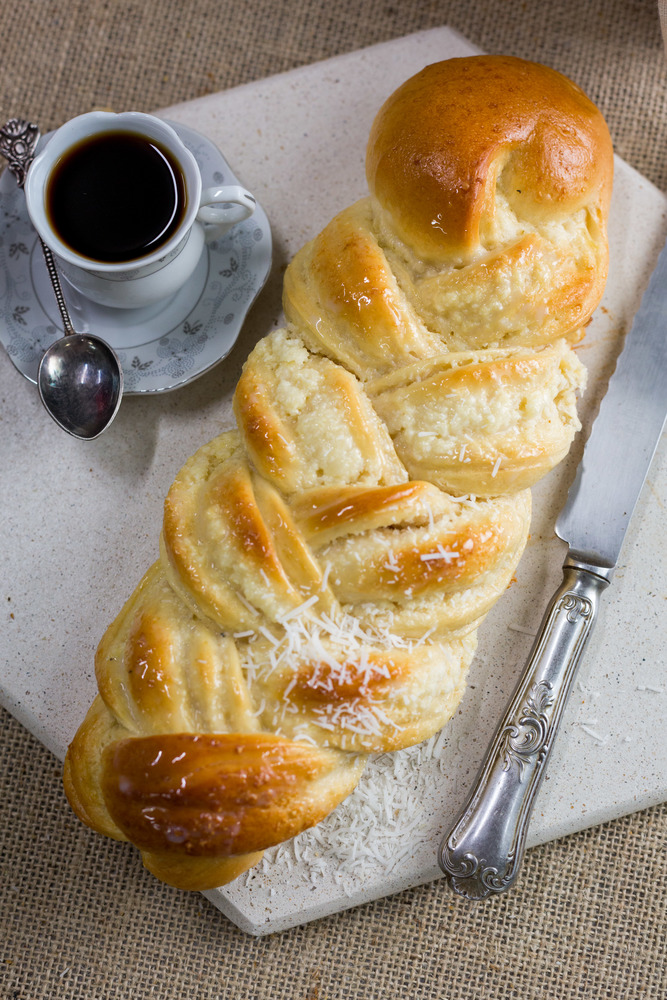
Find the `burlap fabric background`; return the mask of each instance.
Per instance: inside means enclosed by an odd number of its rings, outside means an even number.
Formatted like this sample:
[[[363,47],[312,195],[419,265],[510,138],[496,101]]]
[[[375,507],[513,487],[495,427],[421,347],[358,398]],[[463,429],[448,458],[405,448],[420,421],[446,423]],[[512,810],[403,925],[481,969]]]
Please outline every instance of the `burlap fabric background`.
[[[514,998],[659,998],[667,996],[664,968],[667,927],[667,805],[634,815],[529,852],[520,883],[507,897],[473,906],[435,883],[260,941],[243,935],[201,897],[165,888],[143,871],[134,851],[93,836],[73,818],[61,792],[60,765],[6,713],[2,713],[0,788],[0,996],[9,1000],[224,998],[291,1000]],[[449,23],[487,51],[511,53],[551,64],[577,80],[605,112],[618,153],[661,188],[667,187],[667,73],[656,0],[500,0],[362,3],[357,0],[297,0],[285,5],[265,0],[150,0],[25,0],[21,2],[0,4],[0,116],[31,116],[45,129],[94,106],[152,110],[417,30]]]

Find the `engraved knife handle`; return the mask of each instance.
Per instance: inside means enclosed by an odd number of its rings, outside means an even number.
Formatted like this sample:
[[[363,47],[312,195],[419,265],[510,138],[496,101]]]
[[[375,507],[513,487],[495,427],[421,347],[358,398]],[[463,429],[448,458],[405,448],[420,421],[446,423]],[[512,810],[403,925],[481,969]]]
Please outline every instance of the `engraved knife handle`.
[[[600,595],[610,581],[571,560],[565,560],[563,581],[547,608],[524,671],[490,746],[468,801],[451,831],[442,841],[437,859],[452,889],[468,899],[481,899],[509,888],[517,877],[525,848],[526,834],[534,802],[574,679],[580,658],[596,617]]]

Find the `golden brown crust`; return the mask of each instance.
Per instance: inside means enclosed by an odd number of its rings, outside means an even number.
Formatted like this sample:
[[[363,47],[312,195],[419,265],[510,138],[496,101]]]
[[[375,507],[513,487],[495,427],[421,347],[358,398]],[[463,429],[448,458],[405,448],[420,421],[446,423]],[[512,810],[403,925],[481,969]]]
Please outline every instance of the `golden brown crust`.
[[[335,634],[319,634],[313,628],[313,641],[287,656],[279,653],[276,665],[270,662],[266,642],[253,650],[254,688],[261,694],[264,707],[261,717],[266,729],[279,730],[295,739],[307,739],[317,744],[360,753],[381,752],[412,746],[436,732],[451,718],[463,695],[468,668],[476,646],[475,631],[459,639],[406,643],[403,648],[369,642],[361,656],[346,643],[337,643]]]
[[[181,856],[168,851],[142,851],[142,858],[145,868],[162,881],[176,888],[192,891],[204,891],[227,884],[261,861],[264,852],[249,853],[236,856],[211,858],[205,857],[189,857],[185,865]]]
[[[206,734],[174,733],[127,739],[113,743],[104,754],[102,789],[109,812],[127,837],[142,849],[151,852],[171,851],[197,857],[216,857],[258,852],[298,833],[322,819],[330,810],[330,799],[341,800],[356,785],[356,774],[341,766],[341,754],[267,734]]]
[[[199,731],[252,731],[257,729],[252,702],[246,692],[236,646],[232,638],[222,634],[199,615],[194,615],[169,584],[161,562],[157,562],[148,571],[115,620],[107,629],[96,651],[95,664],[98,689],[106,707],[123,729],[115,733],[116,740],[132,733]]]
[[[259,343],[244,366],[234,397],[234,409],[246,452],[259,473],[287,496],[313,487],[345,485],[352,481],[362,483],[395,482],[407,479],[405,470],[397,458],[389,436],[357,378],[343,367],[308,350],[301,337],[280,329]]]
[[[472,493],[482,495],[511,492],[532,486],[567,454],[575,432],[581,427],[576,410],[576,391],[585,385],[586,372],[575,354],[562,340],[538,350],[518,348],[454,353],[405,368],[368,384],[367,389],[377,411],[386,424],[398,454],[412,478],[426,480],[458,494]]]
[[[286,315],[311,349],[325,353],[363,379],[369,375],[384,373],[423,357],[432,355],[441,349],[440,338],[428,329],[408,300],[378,241],[370,200],[365,199],[346,209],[334,218],[317,237],[298,252],[288,267],[285,277],[283,301]]]
[[[428,259],[437,259],[444,253],[459,253],[464,259],[480,245],[486,220],[494,213],[497,186],[504,193],[519,216],[534,219],[570,216],[582,209],[591,210],[598,222],[606,217],[611,191],[611,140],[601,113],[575,84],[551,68],[506,56],[481,56],[449,60],[429,66],[398,89],[379,111],[372,128],[367,155],[367,177],[371,192],[391,218],[401,238]]]
[[[525,542],[530,518],[530,498],[526,493],[460,502],[428,482],[400,482],[390,486],[337,485],[307,490],[285,499],[238,463],[237,452],[229,449],[226,434],[199,449],[179,474],[167,498],[163,537],[168,579],[190,607],[227,630],[257,629],[257,614],[279,623],[306,602],[320,615],[342,606],[367,627],[373,622],[378,605],[391,612],[391,628],[417,639],[421,630],[432,630],[442,637],[460,633],[468,622],[478,622],[509,578]],[[243,618],[232,617],[229,608],[242,608]],[[254,352],[246,366],[254,364]]]
[[[99,693],[68,750],[63,781],[74,810],[94,830],[138,845],[146,867],[171,885],[206,890],[234,878],[260,859],[263,850],[319,822],[357,785],[368,754],[410,746],[433,735],[457,711],[476,644],[477,627],[511,581],[528,536],[532,484],[563,458],[578,427],[574,395],[584,382],[584,371],[571,348],[601,294],[607,267],[605,223],[611,178],[611,147],[602,118],[579,89],[551,70],[504,57],[482,57],[430,66],[392,96],[377,116],[367,153],[370,196],[343,211],[297,255],[286,272],[284,298],[288,327],[262,339],[246,361],[233,402],[238,427],[202,446],[181,468],[166,498],[159,556],[100,641],[95,664]]]
[[[321,585],[321,573],[292,523],[289,512],[279,494],[265,481],[255,476],[238,450],[238,435],[231,431],[206,445],[192,457],[177,477],[166,498],[163,531],[163,551],[172,583],[192,606],[207,615],[223,629],[238,630],[249,627],[258,611],[272,619],[296,608]]]
[[[114,839],[121,840],[126,839],[110,815],[103,797],[101,779],[101,753],[114,738],[122,737],[125,733],[107,709],[101,697],[97,696],[69,746],[65,760],[63,776],[64,788],[71,807],[82,822],[97,832]]]
[[[272,844],[295,834],[330,811],[356,785],[365,761],[333,750],[320,749],[262,732],[255,705],[265,697],[257,688],[252,690],[239,655],[248,644],[223,635],[204,619],[198,618],[169,586],[160,562],[152,567],[102,638],[95,661],[100,691],[68,750],[64,774],[65,789],[73,809],[82,820],[100,833],[122,840],[130,838],[142,849],[146,866],[171,884],[186,888],[213,888],[258,861],[259,839]],[[247,798],[234,799],[235,791],[253,769],[273,774],[267,808],[249,810]],[[208,816],[205,806],[192,805],[193,797],[219,794],[217,814]],[[238,851],[222,844],[230,826],[241,831]],[[175,825],[184,833],[182,843],[172,837]],[[303,808],[289,806],[288,799],[304,801]],[[152,839],[141,832],[146,823],[154,832]],[[209,788],[204,776],[217,775]],[[169,783],[180,766],[175,786]]]

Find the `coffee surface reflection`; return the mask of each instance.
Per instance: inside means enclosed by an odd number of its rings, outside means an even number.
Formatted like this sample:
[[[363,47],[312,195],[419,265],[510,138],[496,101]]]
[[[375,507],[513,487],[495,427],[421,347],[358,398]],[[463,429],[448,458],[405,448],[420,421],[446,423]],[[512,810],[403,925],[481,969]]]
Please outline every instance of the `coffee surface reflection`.
[[[129,131],[108,131],[82,140],[61,157],[51,172],[46,189],[46,213],[50,224],[57,235],[74,252],[100,263],[117,263],[136,260],[151,254],[167,243],[182,222],[186,211],[186,188],[182,170],[168,150],[155,140]]]

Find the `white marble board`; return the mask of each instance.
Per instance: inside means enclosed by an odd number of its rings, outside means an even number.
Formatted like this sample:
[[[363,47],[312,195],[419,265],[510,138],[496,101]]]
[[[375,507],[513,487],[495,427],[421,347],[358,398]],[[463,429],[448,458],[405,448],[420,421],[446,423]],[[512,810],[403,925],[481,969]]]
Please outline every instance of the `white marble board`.
[[[92,654],[103,631],[155,557],[164,495],[180,465],[198,446],[232,423],[230,400],[239,369],[253,342],[279,324],[281,280],[285,262],[339,210],[365,193],[364,154],[370,123],[383,100],[405,79],[430,62],[475,51],[460,35],[441,27],[163,110],[162,115],[200,131],[218,145],[243,184],[255,192],[272,222],[274,268],[232,355],[200,380],[169,395],[125,400],[114,426],[96,442],[80,443],[59,431],[42,410],[34,387],[17,373],[5,354],[0,352],[0,501],[4,516],[2,555],[3,606],[1,702],[61,759],[95,692]],[[513,584],[482,627],[479,651],[460,711],[443,733],[426,746],[379,759],[370,766],[358,790],[318,828],[269,853],[260,867],[207,897],[246,932],[272,933],[438,877],[436,847],[462,802],[526,656],[547,599],[558,584],[565,547],[553,536],[553,526],[582,448],[579,440],[570,458],[537,487],[530,542]],[[667,799],[667,690],[665,606],[665,449],[663,440],[633,520],[614,582],[604,597],[601,617],[581,668],[545,784],[539,796],[528,840],[532,846]],[[609,283],[580,353],[590,372],[590,386],[580,409],[587,432],[620,346],[667,232],[667,198],[627,165],[617,160],[610,228],[611,260]]]

